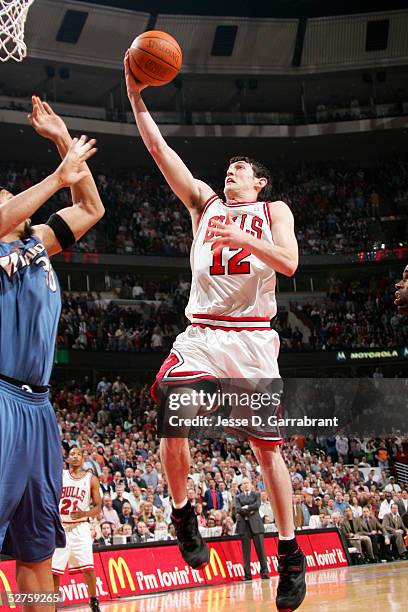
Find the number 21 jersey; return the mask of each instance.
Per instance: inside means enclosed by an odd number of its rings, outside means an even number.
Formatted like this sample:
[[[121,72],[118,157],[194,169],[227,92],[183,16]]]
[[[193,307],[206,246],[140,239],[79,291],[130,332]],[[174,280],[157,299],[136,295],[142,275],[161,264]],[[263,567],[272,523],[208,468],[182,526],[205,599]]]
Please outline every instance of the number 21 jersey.
[[[72,523],[89,521],[87,518],[73,520],[70,516],[71,512],[84,511],[89,511],[91,500],[91,486],[92,472],[86,472],[83,477],[79,478],[73,477],[68,470],[63,470],[63,483],[59,507],[60,514],[62,523]]]

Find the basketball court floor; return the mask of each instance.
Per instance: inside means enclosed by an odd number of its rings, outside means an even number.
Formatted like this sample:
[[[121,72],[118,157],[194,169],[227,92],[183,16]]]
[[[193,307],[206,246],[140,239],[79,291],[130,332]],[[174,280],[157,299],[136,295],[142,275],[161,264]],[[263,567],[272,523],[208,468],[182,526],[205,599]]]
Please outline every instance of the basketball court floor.
[[[401,612],[408,609],[408,562],[392,563],[352,567],[314,572],[307,574],[308,596],[298,612]],[[229,610],[236,612],[272,612],[276,610],[274,600],[277,578],[272,578],[269,582],[260,580],[196,589],[190,589],[134,599],[124,599],[115,602],[101,604],[102,612],[159,612],[188,611],[223,612]],[[75,606],[75,612],[89,612],[89,608]]]

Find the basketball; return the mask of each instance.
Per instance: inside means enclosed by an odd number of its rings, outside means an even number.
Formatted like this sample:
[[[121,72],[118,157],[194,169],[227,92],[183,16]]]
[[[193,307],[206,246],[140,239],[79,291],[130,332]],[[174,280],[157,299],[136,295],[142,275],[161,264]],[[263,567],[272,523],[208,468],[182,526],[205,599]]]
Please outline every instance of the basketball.
[[[145,32],[137,37],[133,42],[129,51],[129,63],[131,72],[138,81],[151,86],[159,86],[164,85],[172,81],[178,73],[182,64],[182,51],[177,41],[170,35],[165,32],[157,30]]]

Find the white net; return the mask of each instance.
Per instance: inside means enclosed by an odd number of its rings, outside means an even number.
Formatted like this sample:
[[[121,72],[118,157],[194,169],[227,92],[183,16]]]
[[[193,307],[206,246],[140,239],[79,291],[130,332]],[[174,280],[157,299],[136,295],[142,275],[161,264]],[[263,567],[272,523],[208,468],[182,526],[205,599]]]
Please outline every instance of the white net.
[[[26,57],[27,49],[24,39],[24,28],[29,8],[35,0],[0,0],[0,61],[4,62],[10,59],[20,62]]]

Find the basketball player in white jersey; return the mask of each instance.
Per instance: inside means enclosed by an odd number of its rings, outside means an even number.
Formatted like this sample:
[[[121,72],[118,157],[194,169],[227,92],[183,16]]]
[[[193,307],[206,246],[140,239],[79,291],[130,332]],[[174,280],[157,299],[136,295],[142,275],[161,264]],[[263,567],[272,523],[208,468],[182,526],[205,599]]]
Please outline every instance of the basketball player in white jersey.
[[[83,470],[84,457],[82,449],[73,446],[69,452],[67,461],[69,468],[63,471],[63,484],[59,507],[61,521],[66,534],[66,547],[56,549],[52,559],[52,570],[54,581],[54,589],[57,593],[59,589],[60,576],[63,575],[67,566],[70,574],[83,573],[85,581],[88,587],[90,598],[90,607],[93,612],[101,612],[96,594],[96,579],[94,567],[91,530],[89,518],[99,515],[102,507],[98,479],[92,472]]]
[[[232,158],[227,169],[224,192],[226,200],[220,199],[205,182],[195,179],[175,151],[168,146],[141,98],[141,92],[145,86],[135,80],[130,71],[126,54],[124,64],[128,94],[140,134],[147,148],[173,191],[188,209],[191,216],[194,239],[191,251],[192,281],[190,299],[185,313],[192,323],[176,340],[156,379],[160,383],[180,383],[171,391],[186,392],[186,384],[205,379],[270,379],[279,376],[278,363],[279,338],[269,323],[276,313],[275,286],[277,272],[292,277],[298,265],[298,250],[292,213],[284,202],[267,202],[269,174],[264,166],[246,157]],[[278,557],[280,577],[276,601],[278,610],[294,610],[299,607],[306,594],[305,574],[306,560],[295,539],[292,506],[292,488],[290,476],[280,451],[282,440],[274,437],[268,439],[250,430],[248,437],[260,465],[279,531]],[[188,438],[161,438],[160,451],[173,501],[172,521],[175,526],[179,548],[184,560],[193,567],[203,567],[209,560],[208,547],[200,536],[194,511],[187,499],[187,477],[191,461]]]

